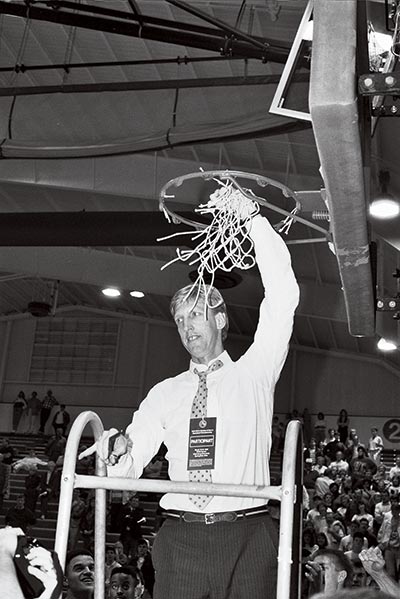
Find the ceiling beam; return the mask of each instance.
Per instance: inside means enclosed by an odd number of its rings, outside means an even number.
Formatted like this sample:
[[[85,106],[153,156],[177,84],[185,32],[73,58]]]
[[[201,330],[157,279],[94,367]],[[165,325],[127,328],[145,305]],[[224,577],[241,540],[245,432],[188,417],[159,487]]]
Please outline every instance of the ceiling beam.
[[[7,247],[15,246],[24,247],[59,247],[66,246],[70,247],[83,246],[153,246],[157,244],[157,238],[187,231],[187,225],[177,225],[168,222],[165,216],[161,212],[145,211],[134,212],[118,211],[101,212],[97,211],[88,212],[84,210],[77,212],[70,211],[62,212],[0,213],[0,246]],[[178,245],[193,246],[190,236],[184,235],[178,241]],[[177,245],[177,238],[164,240],[161,245]],[[193,219],[193,212],[178,212],[187,219]]]
[[[162,26],[146,23],[146,17],[142,14],[140,23],[133,22],[126,18],[116,18],[90,15],[77,12],[80,7],[79,3],[74,3],[74,12],[63,9],[56,4],[56,8],[44,8],[31,3],[14,3],[0,0],[0,14],[18,16],[23,18],[61,24],[79,28],[149,40],[213,51],[219,54],[224,51],[226,32],[216,29],[211,33],[200,33],[188,24],[186,30],[177,29],[173,20]],[[262,40],[261,47],[242,39],[229,38],[226,53],[231,55],[252,58],[258,58],[263,61],[271,61],[285,64],[289,51],[281,42],[279,46],[270,44],[268,40]],[[134,15],[130,13],[124,13],[133,19]],[[308,63],[304,57],[304,67]]]
[[[0,97],[33,95],[67,93],[95,93],[129,91],[140,91],[174,89],[189,89],[194,88],[240,86],[254,86],[270,84],[278,84],[281,77],[280,75],[257,75],[253,76],[192,78],[185,79],[129,81],[115,82],[69,84],[64,83],[57,85],[20,86],[0,87]],[[300,81],[301,82],[309,80],[309,73],[296,75],[294,81]]]
[[[0,271],[20,273],[30,276],[98,286],[115,286],[124,290],[139,289],[147,293],[152,293],[171,297],[177,289],[190,283],[189,272],[193,268],[179,261],[162,271],[165,261],[113,253],[94,249],[62,247],[45,248],[41,247],[22,248],[18,247],[7,248],[0,247]],[[346,322],[346,314],[342,291],[335,285],[319,285],[300,281],[300,302],[297,313],[311,317],[326,318]],[[240,272],[243,279],[239,285],[231,289],[224,289],[223,294],[227,304],[257,310],[263,296],[263,288],[255,270]]]

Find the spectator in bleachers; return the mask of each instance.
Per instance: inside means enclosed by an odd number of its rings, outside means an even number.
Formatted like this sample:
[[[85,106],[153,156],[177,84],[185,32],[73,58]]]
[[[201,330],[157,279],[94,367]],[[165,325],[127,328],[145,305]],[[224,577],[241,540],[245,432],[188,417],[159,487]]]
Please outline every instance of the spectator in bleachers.
[[[125,504],[121,510],[120,521],[120,539],[123,544],[125,553],[130,559],[136,552],[138,539],[143,537],[141,525],[145,523],[146,521],[143,510],[139,505],[139,500],[136,494],[133,494],[130,498],[127,504]]]
[[[143,594],[143,582],[140,573],[134,568],[130,566],[118,567],[111,572],[110,586],[109,595],[110,599],[140,599]]]
[[[336,451],[338,451],[339,436],[336,430],[332,428],[329,428],[326,437],[324,441],[324,454],[329,461],[329,463],[335,459]]]
[[[384,552],[384,558],[387,572],[395,581],[399,581],[400,554],[400,504],[397,502],[392,502],[391,507],[391,511],[385,515],[380,530],[379,528],[378,537],[379,546]]]
[[[353,521],[349,524],[348,531],[349,531],[347,535],[343,536],[339,544],[339,550],[344,552],[351,551],[353,546],[353,541],[355,533],[360,531],[360,527],[359,522]],[[368,544],[367,539],[364,538],[363,545],[364,549],[368,548]]]
[[[14,433],[17,431],[21,421],[22,416],[27,407],[27,401],[26,403],[25,393],[21,390],[14,401],[13,406],[13,415],[12,432]]]
[[[312,438],[307,446],[305,446],[304,453],[304,459],[311,459],[312,466],[313,465],[315,465],[317,461],[318,456],[322,454],[317,450],[317,444],[315,438]]]
[[[143,577],[144,585],[145,589],[152,598],[153,594],[153,590],[155,578],[155,573],[148,542],[146,539],[142,538],[138,540],[136,554],[130,563],[139,571],[140,571]]]
[[[49,481],[53,474],[56,477],[57,468],[62,464],[62,460],[64,455],[66,444],[66,439],[62,435],[61,431],[57,429],[55,436],[52,436],[46,446],[45,451],[49,461],[48,463],[49,473],[48,477]],[[56,488],[53,489],[56,491]],[[54,487],[54,483],[52,486]]]
[[[350,464],[350,470],[353,482],[355,488],[359,482],[363,480],[368,469],[375,473],[377,469],[375,462],[368,457],[367,457],[365,448],[361,444],[357,448],[357,457],[353,458]]]
[[[2,464],[5,466],[6,472],[6,478],[4,492],[4,499],[8,499],[10,495],[10,476],[11,472],[12,464],[16,456],[16,451],[11,445],[8,438],[6,438],[1,441],[0,448],[0,452],[3,456]]]
[[[344,455],[342,451],[336,451],[335,458],[330,464],[330,468],[336,468],[340,475],[342,473],[347,474],[349,470],[349,463],[345,460],[344,459]]]
[[[68,546],[70,551],[75,549],[79,539],[81,531],[82,518],[85,510],[85,503],[81,497],[79,489],[74,489],[73,492],[70,523],[69,534]]]
[[[41,403],[40,420],[40,425],[39,432],[44,434],[46,424],[51,412],[55,405],[58,405],[58,401],[54,396],[51,389],[49,389],[46,394]]]
[[[370,532],[372,532],[373,528],[373,516],[366,511],[366,505],[364,501],[359,501],[357,504],[357,513],[352,517],[352,521],[356,521],[360,523],[361,519],[367,519]]]
[[[61,404],[59,409],[54,415],[52,421],[52,425],[54,429],[55,434],[57,434],[57,431],[60,430],[63,437],[67,436],[66,435],[67,428],[70,422],[70,414],[66,410],[65,404]]]
[[[0,453],[2,453],[4,457],[3,462],[3,463],[7,465],[11,465],[16,456],[16,452],[14,448],[12,447],[8,438],[6,437],[1,441],[0,448]]]
[[[319,475],[323,475],[327,469],[328,468],[326,464],[326,459],[324,455],[318,455],[317,453],[316,459],[316,463],[313,467],[313,471],[314,469]]]
[[[309,557],[316,551],[320,548],[318,546],[316,543],[316,537],[314,529],[306,525],[302,533],[302,556],[303,560]]]
[[[354,562],[359,560],[359,555],[364,547],[364,543],[365,539],[363,534],[359,531],[355,531],[353,535],[352,544],[351,549],[343,553],[350,561],[354,563]]]
[[[371,436],[368,443],[368,450],[370,458],[378,465],[381,463],[381,455],[384,447],[382,438],[378,434],[378,428],[372,426],[371,431]]]
[[[364,517],[365,518],[360,518],[359,522],[360,526],[360,532],[363,534],[367,541],[368,545],[368,547],[377,546],[378,544],[377,538],[373,531],[370,527],[370,523],[368,519]]]
[[[311,458],[307,458],[304,462],[303,485],[307,489],[308,493],[312,495],[315,487],[315,482],[318,477],[318,472],[312,469],[312,462]]]
[[[319,443],[325,441],[326,433],[326,423],[324,414],[320,411],[317,415],[317,418],[314,424],[314,437],[316,441],[318,447]]]
[[[43,476],[46,476],[46,473],[39,473],[36,465],[32,464],[28,469],[28,472],[25,477],[25,489],[24,493],[25,499],[25,506],[35,515],[37,500],[38,502],[39,495],[42,485]]]
[[[92,554],[88,551],[83,549],[71,551],[66,555],[65,576],[67,588],[66,599],[93,599],[94,593],[94,562]]]
[[[5,518],[5,525],[17,528],[21,528],[26,535],[28,532],[30,527],[36,523],[36,519],[32,511],[28,509],[25,505],[25,499],[24,495],[18,495],[16,499],[15,505],[10,508],[6,513]]]
[[[339,434],[339,438],[341,443],[346,444],[348,438],[349,430],[349,421],[348,412],[344,409],[340,409],[339,416],[337,420],[337,429]]]
[[[83,542],[85,549],[94,552],[94,541],[95,519],[95,496],[89,496],[82,516],[81,523],[81,534]]]
[[[370,578],[363,566],[361,560],[358,558],[352,561],[353,571],[352,584],[351,588],[354,589],[362,588],[365,589],[370,583]]]
[[[37,469],[38,465],[47,467],[49,462],[44,461],[37,457],[35,449],[31,449],[25,457],[18,460],[12,464],[12,470],[15,472],[25,471],[30,472],[32,468]]]
[[[337,515],[340,517],[343,522],[347,525],[351,522],[351,518],[349,512],[350,502],[351,504],[350,496],[343,492],[340,496],[339,494],[336,510]]]
[[[396,458],[395,465],[390,469],[388,477],[390,481],[391,480],[396,476],[400,477],[400,456],[399,454]]]
[[[106,591],[109,587],[111,574],[114,569],[122,567],[119,563],[116,558],[116,551],[114,545],[106,545],[105,552],[105,581]]]
[[[392,499],[400,499],[400,476],[394,476],[391,481],[388,487],[388,492],[391,500]]]
[[[345,444],[345,448],[344,452],[345,458],[351,464],[351,460],[357,457],[357,451],[359,444],[359,440],[356,429],[352,428],[349,433],[349,436]]]
[[[381,492],[381,501],[375,505],[374,512],[374,519],[379,528],[383,521],[384,515],[390,511],[391,509],[390,497],[388,491]]]
[[[27,419],[26,432],[29,434],[34,434],[38,433],[41,408],[42,405],[37,392],[33,391],[30,398],[27,399]]]
[[[49,461],[56,463],[58,458],[64,455],[66,444],[66,439],[62,435],[61,429],[55,431],[55,435],[51,437],[46,447],[45,452],[49,459]]]
[[[324,473],[318,476],[315,483],[315,490],[316,494],[322,497],[329,491],[330,486],[334,481],[332,475],[332,471],[328,468]]]

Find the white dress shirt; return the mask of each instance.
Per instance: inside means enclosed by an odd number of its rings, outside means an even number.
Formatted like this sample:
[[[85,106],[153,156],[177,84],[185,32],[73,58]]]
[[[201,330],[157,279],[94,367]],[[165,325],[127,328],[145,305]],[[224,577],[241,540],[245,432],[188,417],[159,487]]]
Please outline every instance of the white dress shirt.
[[[258,324],[253,343],[237,362],[233,362],[226,350],[216,358],[223,362],[223,367],[209,374],[207,378],[208,394],[207,417],[217,417],[215,467],[212,471],[212,482],[229,484],[270,485],[269,463],[274,388],[286,358],[292,329],[294,312],[298,302],[298,288],[291,266],[290,255],[284,242],[265,218],[257,217],[253,220],[250,234],[254,242],[257,262],[265,290],[265,296],[261,304]],[[199,378],[193,370],[206,370],[209,365],[196,364],[192,360],[187,371],[156,384],[142,402],[126,432],[133,442],[130,452],[121,458],[118,464],[108,468],[108,475],[140,477],[144,468],[155,454],[163,441],[166,445],[170,479],[176,481],[189,481],[189,474],[187,470],[189,425],[192,402],[197,390]],[[265,499],[214,496],[206,508],[207,512],[233,511],[265,504]],[[198,511],[187,495],[168,493],[159,501],[162,508],[186,511]]]

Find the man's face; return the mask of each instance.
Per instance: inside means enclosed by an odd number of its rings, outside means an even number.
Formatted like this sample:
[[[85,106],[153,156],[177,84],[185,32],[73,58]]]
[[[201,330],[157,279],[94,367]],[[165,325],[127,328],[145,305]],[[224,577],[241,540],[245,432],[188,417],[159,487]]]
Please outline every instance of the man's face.
[[[359,537],[355,537],[353,540],[353,542],[352,549],[354,553],[360,553],[363,547],[363,540],[360,538]]]
[[[68,565],[66,575],[68,583],[68,586],[72,593],[78,595],[87,592],[88,597],[94,589],[94,561],[92,557],[88,555],[79,555],[72,558]]]
[[[146,542],[138,545],[137,550],[138,557],[144,557],[147,555],[148,549]]]
[[[106,552],[106,560],[107,564],[110,564],[114,562],[116,557],[115,553],[115,550],[113,549],[107,549]]]
[[[352,588],[354,588],[365,587],[367,582],[367,574],[363,567],[354,567],[353,569]]]
[[[352,534],[352,535],[357,531],[359,530],[359,525],[356,521],[350,523],[350,534]]]
[[[368,520],[364,519],[361,519],[359,522],[359,531],[364,534],[368,531],[369,525]]]
[[[339,587],[340,583],[344,581],[343,575],[343,571],[338,570],[335,561],[329,556],[324,555],[322,556],[316,556],[315,561],[319,564],[322,569],[322,579],[323,583],[322,585],[323,591],[326,595],[333,594]]]
[[[139,506],[139,500],[136,496],[132,496],[130,500],[130,506],[135,509],[136,508]]]
[[[25,505],[25,501],[24,497],[18,497],[16,500],[16,508],[19,509],[23,509]]]
[[[223,351],[222,336],[221,332],[225,324],[225,315],[221,313],[215,314],[215,311],[211,309],[204,311],[204,302],[200,299],[194,308],[191,301],[184,302],[177,309],[174,317],[182,343],[185,348],[191,356],[194,362],[206,364],[211,360],[215,358]]]
[[[140,596],[140,585],[138,588],[138,580],[134,578],[130,575],[125,573],[116,573],[111,576],[109,593],[110,595],[110,599],[135,599]]]

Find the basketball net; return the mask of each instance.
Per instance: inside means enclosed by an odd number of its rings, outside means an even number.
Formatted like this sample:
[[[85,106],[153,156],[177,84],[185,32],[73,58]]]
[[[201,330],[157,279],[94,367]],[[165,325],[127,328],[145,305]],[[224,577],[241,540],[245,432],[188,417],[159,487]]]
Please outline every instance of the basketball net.
[[[195,210],[198,214],[211,216],[211,223],[203,229],[194,233],[190,231],[175,233],[156,240],[162,241],[181,235],[192,235],[191,240],[198,243],[194,249],[176,249],[177,256],[161,267],[161,271],[177,261],[187,262],[190,266],[197,265],[198,276],[189,291],[186,298],[195,296],[193,308],[201,295],[205,298],[205,308],[212,307],[208,301],[210,286],[214,285],[215,274],[217,270],[229,272],[235,268],[246,270],[255,266],[254,245],[249,233],[251,229],[252,218],[260,212],[260,206],[252,190],[242,188],[236,181],[213,178],[221,186],[211,194],[208,203],[200,204]],[[289,216],[284,222],[283,228],[288,230],[292,220]],[[170,217],[164,208],[165,217],[170,221]]]

